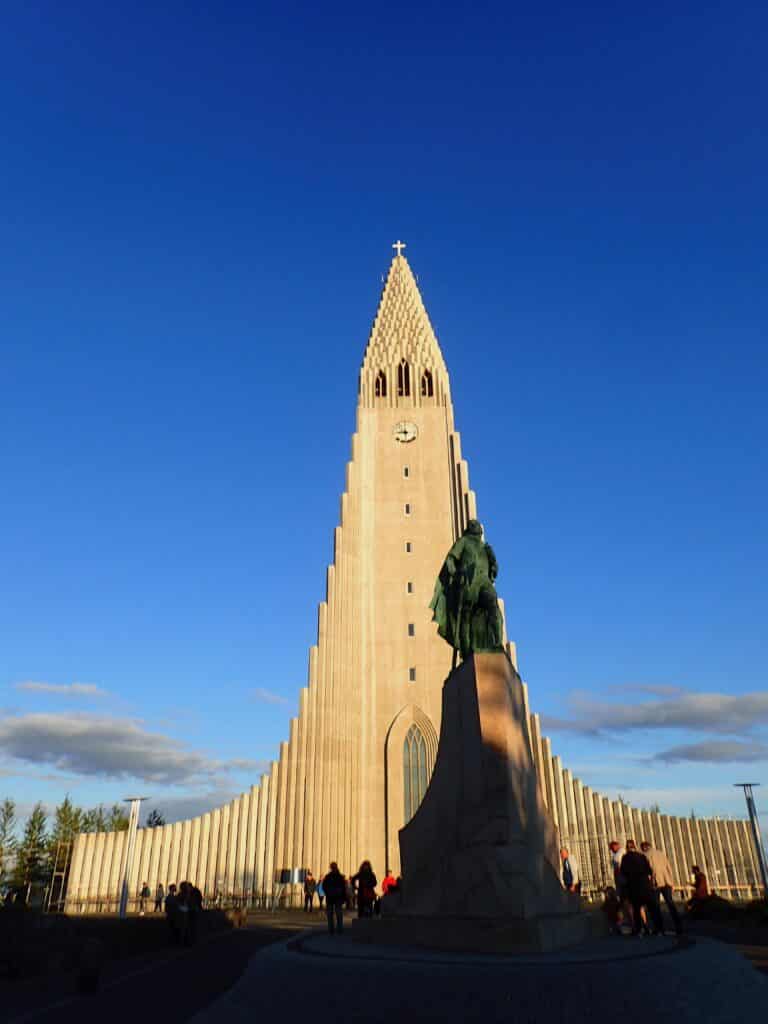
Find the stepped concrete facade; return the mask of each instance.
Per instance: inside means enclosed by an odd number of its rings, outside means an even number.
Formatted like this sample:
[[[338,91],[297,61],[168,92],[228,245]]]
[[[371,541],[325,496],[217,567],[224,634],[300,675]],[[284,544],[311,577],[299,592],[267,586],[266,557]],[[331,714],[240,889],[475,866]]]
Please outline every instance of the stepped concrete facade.
[[[360,370],[357,423],[334,542],[334,563],[327,569],[326,598],[319,606],[317,644],[310,649],[308,679],[278,758],[257,785],[226,805],[189,820],[138,832],[129,881],[131,894],[145,881],[151,886],[191,880],[209,900],[219,893],[224,900],[260,904],[298,899],[299,883],[282,884],[287,872],[309,867],[318,875],[335,859],[346,874],[367,857],[380,875],[386,867],[400,872],[398,833],[414,814],[425,794],[437,752],[443,684],[451,668],[451,650],[437,635],[428,606],[444,554],[478,512],[453,415],[447,368],[412,272],[398,244],[384,287]],[[562,842],[579,856],[586,890],[609,882],[607,841],[612,838],[648,839],[671,857],[680,890],[687,888],[690,865],[702,865],[715,892],[745,897],[758,894],[758,865],[747,821],[677,817],[637,809],[600,795],[565,770],[528,705],[527,690],[523,684],[527,736],[543,796]],[[126,833],[78,835],[73,848],[67,884],[67,910],[77,912],[114,906],[124,867]],[[515,647],[504,638],[505,647],[516,669]]]

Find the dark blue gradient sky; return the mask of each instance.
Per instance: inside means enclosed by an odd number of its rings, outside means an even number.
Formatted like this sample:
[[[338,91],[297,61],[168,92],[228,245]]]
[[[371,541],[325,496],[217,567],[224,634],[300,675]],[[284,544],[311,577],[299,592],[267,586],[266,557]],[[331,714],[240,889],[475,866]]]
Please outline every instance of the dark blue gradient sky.
[[[169,806],[198,807],[251,782],[258,768],[229,763],[274,758],[305,678],[354,424],[358,367],[394,241],[403,237],[451,372],[456,414],[480,510],[501,565],[499,584],[534,707],[557,718],[579,718],[578,690],[608,707],[676,699],[642,687],[679,687],[698,695],[765,692],[768,477],[766,30],[768,15],[758,4],[400,5],[31,3],[4,10],[0,49],[0,282],[0,707],[0,793],[54,802],[68,789],[80,803],[119,798],[134,776],[118,755],[84,766],[61,754],[62,732],[83,714],[150,734],[149,745],[202,759],[177,761],[151,795]],[[615,723],[597,738],[560,726],[554,746],[587,783],[672,810],[742,811],[729,783],[747,774],[768,781],[765,720],[716,727],[693,715],[672,725]],[[99,686],[108,696],[51,689],[75,682]]]

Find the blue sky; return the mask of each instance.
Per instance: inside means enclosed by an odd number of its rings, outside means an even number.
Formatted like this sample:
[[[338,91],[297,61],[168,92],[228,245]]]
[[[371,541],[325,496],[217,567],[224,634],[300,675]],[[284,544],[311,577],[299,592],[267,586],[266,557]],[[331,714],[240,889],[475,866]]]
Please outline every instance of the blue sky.
[[[743,813],[734,780],[768,781],[768,699],[766,622],[768,378],[765,10],[745,5],[450,5],[123,5],[31,3],[3,13],[0,187],[2,312],[0,327],[0,788],[26,807],[35,799],[109,803],[140,786],[173,816],[201,809],[250,784],[286,735],[315,631],[354,420],[357,371],[395,238],[403,238],[451,372],[456,415],[482,517],[501,564],[499,586],[534,707],[546,715],[555,748],[588,784],[675,812]]]

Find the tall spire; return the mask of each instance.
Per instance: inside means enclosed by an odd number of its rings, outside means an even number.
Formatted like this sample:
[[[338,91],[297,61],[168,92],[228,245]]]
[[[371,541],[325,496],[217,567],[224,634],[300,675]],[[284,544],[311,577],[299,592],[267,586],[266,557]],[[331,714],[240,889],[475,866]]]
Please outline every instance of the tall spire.
[[[376,400],[391,405],[445,404],[449,397],[448,373],[439,344],[423,302],[415,277],[402,251],[406,244],[398,240],[392,247],[395,251],[386,279],[363,359],[360,394],[362,404],[371,405]],[[403,394],[403,387],[398,388],[398,368],[407,363],[410,385],[409,394]]]

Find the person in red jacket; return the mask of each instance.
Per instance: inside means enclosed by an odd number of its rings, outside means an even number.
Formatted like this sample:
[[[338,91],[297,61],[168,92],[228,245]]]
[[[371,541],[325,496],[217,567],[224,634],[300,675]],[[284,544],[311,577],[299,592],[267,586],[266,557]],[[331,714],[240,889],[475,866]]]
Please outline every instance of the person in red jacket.
[[[382,894],[386,895],[389,890],[398,886],[396,880],[392,874],[390,869],[387,869],[386,874],[381,884]]]

